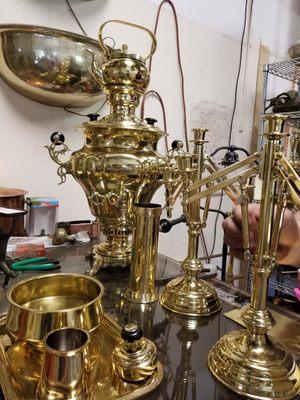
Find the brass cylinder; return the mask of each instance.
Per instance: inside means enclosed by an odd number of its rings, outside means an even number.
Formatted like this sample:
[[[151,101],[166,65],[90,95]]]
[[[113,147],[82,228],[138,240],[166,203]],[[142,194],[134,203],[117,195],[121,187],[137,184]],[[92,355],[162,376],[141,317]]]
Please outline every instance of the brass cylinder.
[[[133,212],[135,224],[133,235],[133,239],[131,261],[131,269],[129,287],[124,294],[124,297],[129,300],[138,303],[147,303],[155,301],[157,298],[157,294],[155,290],[155,280],[157,259],[159,226],[161,212],[162,210],[160,205],[151,203],[135,203],[133,206]]]
[[[44,338],[44,345],[45,349],[42,369],[36,397],[40,400],[52,399],[63,400],[89,400],[91,391],[90,368],[89,353],[88,349],[90,341],[90,336],[88,332],[80,329],[72,328],[63,328],[51,332]]]

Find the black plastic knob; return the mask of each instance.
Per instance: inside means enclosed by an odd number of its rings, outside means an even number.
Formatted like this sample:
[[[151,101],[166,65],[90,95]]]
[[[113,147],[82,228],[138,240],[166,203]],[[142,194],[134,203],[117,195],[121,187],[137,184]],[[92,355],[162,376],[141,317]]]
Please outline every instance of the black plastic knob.
[[[171,145],[172,149],[174,150],[178,149],[182,149],[183,147],[184,146],[182,141],[180,140],[174,140]]]
[[[174,226],[180,223],[185,222],[186,222],[186,218],[184,215],[176,219],[171,220],[163,219],[160,220],[160,231],[164,233],[165,233],[169,232],[172,228]]]
[[[90,121],[97,121],[99,116],[101,115],[97,114],[94,114],[90,113],[92,114],[87,114],[87,118],[88,117]]]
[[[133,323],[129,323],[123,327],[121,331],[121,335],[122,339],[130,343],[131,343],[138,340],[142,338],[143,334],[143,332],[142,330],[137,324]]]
[[[148,125],[150,125],[154,126],[157,121],[156,119],[148,117],[149,118],[145,118],[146,121]]]
[[[62,134],[64,133],[58,132],[53,132],[51,135],[50,139],[52,143],[57,144],[59,144],[64,143],[65,139],[64,135]]]

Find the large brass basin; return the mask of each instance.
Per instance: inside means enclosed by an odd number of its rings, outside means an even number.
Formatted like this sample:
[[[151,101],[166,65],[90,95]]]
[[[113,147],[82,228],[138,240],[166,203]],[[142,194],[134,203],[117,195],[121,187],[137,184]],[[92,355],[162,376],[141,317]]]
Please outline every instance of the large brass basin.
[[[79,107],[92,105],[101,98],[102,92],[99,84],[94,78],[91,72],[91,56],[85,49],[93,51],[99,63],[102,64],[104,60],[104,55],[96,40],[70,32],[50,28],[26,25],[0,25],[0,75],[7,84],[21,94],[33,100],[50,105]]]
[[[75,274],[67,274],[62,273],[39,276],[25,280],[17,284],[9,290],[8,295],[9,306],[6,324],[8,329],[15,337],[35,343],[40,344],[46,334],[55,329],[67,327],[84,329],[88,331],[92,331],[99,326],[103,313],[101,300],[104,290],[103,285],[96,279],[86,276]]]

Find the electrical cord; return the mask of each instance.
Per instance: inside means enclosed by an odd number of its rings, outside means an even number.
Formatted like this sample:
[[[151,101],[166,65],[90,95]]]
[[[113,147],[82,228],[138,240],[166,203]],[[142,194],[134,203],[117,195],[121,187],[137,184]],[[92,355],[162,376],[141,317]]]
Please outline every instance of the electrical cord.
[[[244,40],[247,22],[248,2],[248,0],[245,0],[244,13],[244,18],[243,27],[240,46],[239,58],[238,69],[235,86],[234,97],[234,103],[233,108],[230,125],[229,131],[228,144],[230,147],[231,143],[232,136],[234,117],[235,117],[237,102],[238,93],[238,89],[242,63],[243,53]],[[216,217],[214,226],[213,243],[211,251],[211,255],[212,255],[215,249],[216,240],[217,226],[218,221],[220,213]],[[222,189],[218,210],[221,210],[223,199],[224,193]]]
[[[163,5],[168,4],[171,8],[173,13],[176,31],[176,39],[177,57],[180,76],[181,88],[182,105],[183,113],[183,117],[184,133],[186,148],[188,152],[189,150],[188,132],[187,127],[187,113],[186,108],[185,93],[184,76],[181,58],[180,43],[179,30],[179,26],[177,14],[175,6],[171,0],[163,0],[160,4],[157,13],[154,30],[154,34],[156,37],[157,32],[160,15]],[[149,73],[151,73],[152,67],[152,56],[149,62]],[[140,110],[143,112],[143,109]]]
[[[69,1],[70,0],[65,0],[68,6],[69,10],[71,13],[73,17],[76,21],[79,27],[84,35],[87,36],[87,34],[80,22]]]
[[[69,109],[70,108],[64,107],[63,107],[66,112],[79,116],[84,117],[88,117],[89,114],[96,114],[101,111],[104,106],[107,102],[107,98],[96,111],[92,113],[86,114],[82,114]]]
[[[238,69],[235,87],[234,98],[234,104],[231,119],[229,132],[228,145],[232,144],[231,143],[232,135],[233,125],[236,109],[238,93],[238,88],[241,70],[243,54],[243,50],[244,40],[247,22],[248,1],[249,0],[245,0],[244,15],[243,29],[241,39],[239,60]]]

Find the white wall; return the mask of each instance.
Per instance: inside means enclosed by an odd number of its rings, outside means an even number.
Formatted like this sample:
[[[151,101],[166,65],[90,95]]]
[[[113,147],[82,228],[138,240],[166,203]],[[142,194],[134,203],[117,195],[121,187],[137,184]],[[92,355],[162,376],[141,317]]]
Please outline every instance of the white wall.
[[[189,129],[199,126],[209,127],[210,149],[226,143],[233,104],[234,87],[237,69],[244,4],[243,0],[173,0],[179,14],[183,68],[185,73],[188,120]],[[56,167],[49,158],[43,146],[49,143],[49,135],[57,129],[65,133],[67,143],[72,150],[80,148],[83,142],[82,134],[74,129],[85,119],[67,113],[62,109],[36,103],[18,94],[0,80],[0,105],[1,115],[0,124],[1,150],[0,185],[27,189],[32,196],[40,195],[57,197],[60,201],[60,220],[91,218],[84,194],[80,186],[70,176],[64,185],[57,186]],[[250,140],[259,44],[260,40],[271,49],[271,53],[277,58],[286,57],[286,48],[300,36],[299,8],[297,0],[254,0],[249,43],[244,43],[248,53],[242,72],[239,99],[233,134],[233,142],[248,147]],[[176,55],[174,24],[170,10],[166,7],[163,12],[158,32],[158,48],[153,60],[153,73],[150,87],[159,91],[165,102],[168,119],[168,130],[171,140],[183,137],[179,78]],[[153,28],[158,0],[93,0],[89,1],[71,0],[72,5],[89,36],[96,38],[99,25],[107,19],[117,18],[130,21]],[[0,23],[23,23],[63,29],[80,33],[63,0],[0,0]],[[186,248],[185,242],[186,230],[183,225],[160,239],[160,251],[178,260],[185,256]],[[149,44],[144,35],[132,34],[118,27],[108,32],[113,34],[119,44],[126,38],[131,49],[145,54]],[[150,99],[146,106],[146,115],[158,118],[162,127],[162,119],[159,106]],[[216,251],[220,251],[222,236],[220,232]],[[211,244],[212,230],[208,228],[207,239]],[[87,110],[80,110],[87,113],[96,109],[97,105]],[[175,212],[175,216],[180,215],[180,205]],[[163,202],[161,192],[157,200]],[[209,221],[210,226],[215,218]]]

